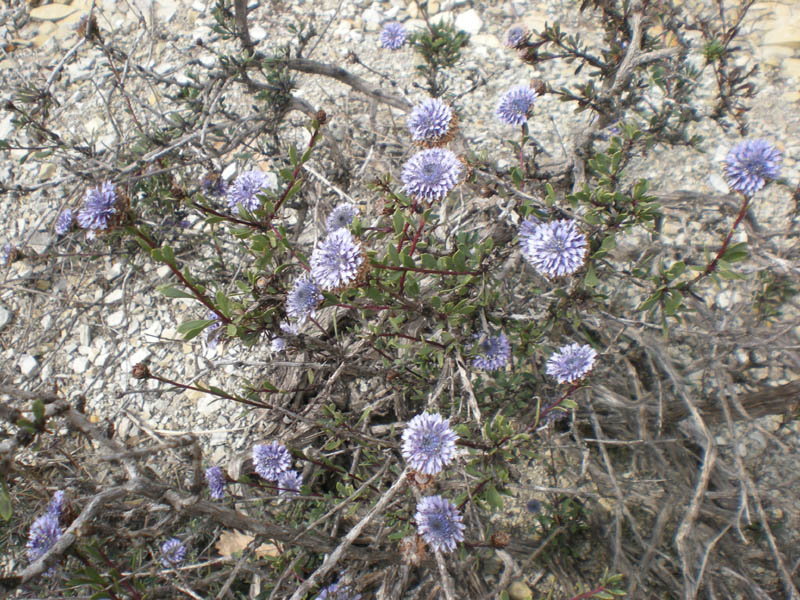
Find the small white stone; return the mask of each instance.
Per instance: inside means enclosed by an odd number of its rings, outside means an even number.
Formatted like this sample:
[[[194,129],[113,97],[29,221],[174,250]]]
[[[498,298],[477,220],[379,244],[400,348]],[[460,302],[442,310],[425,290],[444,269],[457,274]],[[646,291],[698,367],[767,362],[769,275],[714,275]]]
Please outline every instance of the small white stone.
[[[90,346],[92,338],[91,335],[91,327],[87,324],[81,324],[79,327],[79,342],[81,346]]]
[[[233,176],[236,171],[236,163],[231,163],[225,167],[220,176],[226,181],[230,180]]]
[[[130,356],[128,360],[132,366],[143,362],[151,356],[151,352],[148,350],[143,348],[138,350]]]
[[[157,269],[156,273],[158,277],[163,279],[169,275],[171,271],[170,267],[167,265],[162,265]]]
[[[361,15],[362,20],[366,23],[380,23],[381,19],[381,15],[376,10],[372,8],[367,8]]]
[[[253,42],[259,42],[264,40],[267,36],[267,32],[264,28],[259,25],[254,25],[249,31],[250,37]]]
[[[225,445],[227,442],[227,432],[223,431],[217,431],[211,435],[210,442],[211,446],[216,446]]]
[[[722,194],[728,194],[730,190],[728,186],[723,177],[716,173],[712,173],[708,176],[708,180],[711,186],[718,192]]]
[[[110,357],[110,353],[108,351],[104,351],[96,356],[93,361],[93,365],[100,367],[104,367]]]
[[[462,30],[472,35],[478,34],[483,26],[483,22],[478,13],[475,9],[470,9],[458,15],[455,20],[455,25],[456,29]]]
[[[11,312],[3,306],[0,306],[0,331],[7,325],[11,318]]]
[[[125,317],[125,311],[120,310],[110,314],[107,318],[106,322],[109,327],[117,327],[123,324]]]
[[[124,296],[124,292],[122,288],[118,288],[113,290],[105,297],[104,302],[106,304],[112,304],[122,300]]]
[[[40,326],[42,330],[48,330],[52,327],[53,323],[53,318],[52,316],[48,314],[43,317],[41,321]]]
[[[205,395],[198,400],[196,405],[198,413],[202,415],[209,415],[217,412],[220,408],[220,398],[209,395]]]
[[[80,374],[84,373],[88,369],[89,363],[89,358],[81,356],[72,360],[71,367],[74,372]]]
[[[35,357],[28,355],[23,355],[19,363],[20,370],[25,377],[31,377],[37,372],[39,368],[39,364]]]

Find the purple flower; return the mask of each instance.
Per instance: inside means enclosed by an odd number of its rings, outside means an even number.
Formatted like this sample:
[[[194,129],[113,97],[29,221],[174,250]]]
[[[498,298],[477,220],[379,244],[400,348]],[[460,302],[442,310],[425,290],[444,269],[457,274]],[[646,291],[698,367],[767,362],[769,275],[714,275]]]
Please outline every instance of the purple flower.
[[[384,25],[380,35],[381,46],[386,49],[394,50],[398,50],[405,44],[407,37],[407,33],[403,25],[398,22],[391,22]]]
[[[291,465],[291,454],[283,445],[278,442],[272,442],[267,445],[257,445],[253,447],[252,454],[253,461],[256,473],[264,479],[273,482],[277,480],[280,474],[288,470]]]
[[[518,85],[508,90],[501,98],[496,109],[496,114],[498,118],[506,124],[518,126],[527,121],[532,106],[538,95],[533,89],[525,85]]]
[[[504,367],[508,364],[511,353],[511,347],[505,335],[501,332],[498,336],[481,335],[479,334],[475,336],[477,341],[475,350],[478,354],[473,361],[473,365],[477,368],[488,371],[493,371]]]
[[[417,505],[417,511],[414,518],[417,524],[417,529],[419,534],[427,544],[431,546],[434,550],[446,552],[454,550],[458,542],[464,539],[463,532],[465,528],[462,522],[462,517],[454,504],[438,495],[423,497]]]
[[[558,277],[573,273],[583,266],[586,253],[587,243],[585,236],[578,231],[574,220],[557,220],[545,223],[529,221],[523,222],[520,228],[520,240],[523,257],[538,271],[543,275],[550,277]]]
[[[280,337],[274,337],[271,341],[270,346],[271,352],[276,353],[282,352],[286,347],[286,342],[284,338]]]
[[[215,321],[208,325],[205,330],[206,341],[209,348],[213,350],[217,346],[221,332],[213,333],[221,327],[222,323],[218,314],[211,310],[207,312],[205,319]]]
[[[407,120],[408,127],[414,141],[424,143],[437,143],[447,136],[453,116],[451,108],[444,102],[436,98],[431,98],[414,107]]]
[[[364,260],[360,245],[354,239],[349,230],[345,229],[339,229],[329,233],[325,240],[319,242],[313,252],[310,260],[311,272],[312,277],[322,290],[330,291],[349,284],[355,279]]]
[[[94,239],[96,232],[107,229],[112,216],[118,212],[114,205],[117,199],[115,187],[111,182],[105,181],[98,187],[87,190],[83,204],[77,215],[77,221],[80,227],[87,230],[88,239]]]
[[[279,474],[277,481],[280,495],[298,495],[303,482],[302,475],[294,470],[288,470]]]
[[[361,596],[360,594],[354,594],[350,587],[346,586],[340,586],[338,582],[328,586],[320,591],[315,600],[360,600]]]
[[[259,170],[252,170],[240,174],[229,188],[227,192],[227,199],[228,205],[234,214],[238,214],[240,204],[249,212],[252,212],[261,207],[261,200],[256,196],[266,190],[273,189],[274,185],[270,177],[265,173]]]
[[[507,48],[518,49],[524,46],[527,42],[530,36],[530,34],[523,25],[516,24],[508,28],[505,33],[505,44]]]
[[[410,420],[403,434],[402,455],[411,468],[423,474],[432,475],[440,472],[453,458],[455,450],[455,443],[458,437],[450,428],[449,419],[444,419],[438,414],[423,413]]]
[[[402,171],[403,190],[406,194],[424,199],[430,202],[444,198],[455,186],[459,182],[463,169],[463,165],[452,151],[440,148],[431,148],[417,153],[406,162]]]
[[[52,515],[59,519],[62,513],[65,499],[65,495],[64,491],[58,490],[54,494],[47,508],[47,513]]]
[[[592,369],[597,354],[591,346],[574,343],[562,347],[547,360],[546,367],[546,373],[556,378],[559,383],[570,383],[581,379]]]
[[[344,203],[339,205],[332,211],[327,220],[327,227],[329,232],[348,227],[359,213],[358,208],[349,203]]]
[[[66,208],[61,212],[56,221],[55,227],[55,231],[58,236],[62,236],[69,232],[72,226],[74,219],[74,214],[71,208]]]
[[[725,159],[725,176],[730,188],[749,197],[759,190],[765,185],[766,181],[775,179],[779,176],[782,157],[778,149],[767,141],[762,139],[744,140],[732,148]]]
[[[2,250],[0,253],[0,266],[5,266],[9,264],[11,257],[12,252],[14,248],[10,242],[3,245]]]
[[[225,483],[225,476],[221,468],[217,466],[211,466],[206,469],[205,476],[209,489],[211,498],[218,500],[222,499],[224,497]]]
[[[296,319],[301,323],[305,321],[307,317],[314,315],[314,310],[318,303],[322,300],[322,296],[316,283],[307,276],[304,276],[296,280],[292,289],[287,295],[286,308],[287,315],[292,318]]]
[[[30,561],[35,562],[58,541],[62,534],[61,528],[59,526],[59,516],[49,511],[37,518],[32,524],[29,532],[29,536],[26,553]]]
[[[161,547],[162,558],[161,561],[162,565],[166,568],[173,567],[183,561],[186,553],[186,547],[176,538],[171,538],[163,543]]]
[[[214,173],[210,173],[203,179],[202,184],[203,193],[209,196],[223,196],[227,194],[228,187],[224,179],[219,175]]]

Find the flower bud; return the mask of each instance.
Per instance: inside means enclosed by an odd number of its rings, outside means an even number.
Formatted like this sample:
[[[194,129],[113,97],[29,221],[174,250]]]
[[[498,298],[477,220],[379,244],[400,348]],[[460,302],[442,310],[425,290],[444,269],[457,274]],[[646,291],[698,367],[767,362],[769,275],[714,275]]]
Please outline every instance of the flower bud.
[[[151,376],[148,368],[146,364],[142,363],[139,363],[134,366],[132,370],[132,374],[135,379],[147,379]]]

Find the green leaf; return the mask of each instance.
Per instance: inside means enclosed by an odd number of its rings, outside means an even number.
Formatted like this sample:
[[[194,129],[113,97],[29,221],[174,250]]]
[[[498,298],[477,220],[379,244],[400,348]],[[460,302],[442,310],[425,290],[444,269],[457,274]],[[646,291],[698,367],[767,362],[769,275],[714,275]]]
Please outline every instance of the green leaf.
[[[42,424],[44,421],[44,415],[45,411],[44,404],[39,398],[32,403],[32,410],[35,420],[36,424]]]
[[[430,269],[437,269],[438,267],[437,260],[433,255],[429,254],[422,254],[420,258],[423,268]]]
[[[460,271],[467,271],[466,258],[466,254],[460,248],[452,257],[455,270]]]
[[[393,215],[392,219],[395,235],[400,235],[404,228],[406,220],[401,210],[398,209]]]
[[[297,151],[296,147],[293,145],[289,147],[289,155],[290,161],[293,167],[297,167]],[[289,179],[293,178],[292,177],[291,173],[288,179]]]
[[[599,280],[596,275],[593,263],[590,263],[588,267],[586,275],[584,280],[584,284],[588,287],[593,288],[599,284]]]
[[[672,316],[675,314],[682,304],[683,298],[681,293],[677,290],[672,289],[668,292],[664,300],[664,311],[667,316]]]
[[[182,290],[176,288],[169,285],[162,285],[157,288],[160,293],[169,298],[195,298],[195,296]]]
[[[4,479],[0,483],[0,518],[7,522],[13,517],[13,506],[9,492]]]
[[[741,243],[734,244],[728,247],[721,257],[721,260],[730,263],[740,261],[746,258],[748,254],[747,249],[747,242],[739,242]]]
[[[503,505],[503,501],[502,497],[494,486],[494,485],[487,485],[486,494],[486,500],[494,510],[498,510],[502,509]]]
[[[181,323],[177,328],[178,333],[184,334],[184,340],[188,341],[201,333],[206,327],[215,322],[214,320],[202,319],[200,320],[192,320]]]

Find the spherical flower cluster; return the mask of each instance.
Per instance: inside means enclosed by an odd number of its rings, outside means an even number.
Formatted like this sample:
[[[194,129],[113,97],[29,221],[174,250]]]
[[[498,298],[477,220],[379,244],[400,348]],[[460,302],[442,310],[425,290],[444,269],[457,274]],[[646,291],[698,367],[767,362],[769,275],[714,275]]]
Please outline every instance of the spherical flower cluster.
[[[77,215],[77,221],[80,227],[87,230],[87,237],[93,240],[98,231],[106,230],[113,215],[117,213],[115,206],[117,199],[115,187],[111,182],[106,181],[99,186],[86,191],[83,204]]]
[[[37,518],[31,526],[28,541],[26,545],[26,552],[29,560],[33,562],[37,560],[58,541],[62,534],[59,524],[59,516],[48,511],[43,515]]]
[[[186,547],[176,538],[171,538],[163,543],[161,547],[162,558],[161,561],[162,565],[166,568],[173,567],[183,561],[186,553]]]
[[[403,190],[407,195],[425,199],[430,202],[444,198],[458,183],[463,171],[463,165],[452,151],[441,148],[431,148],[417,153],[406,162],[403,168],[401,177],[404,184]]]
[[[574,220],[557,220],[545,223],[525,221],[520,228],[521,250],[524,258],[543,275],[550,277],[558,277],[574,273],[583,265],[587,248],[587,242],[585,236],[578,231]]]
[[[507,48],[518,49],[524,46],[527,42],[530,36],[530,34],[526,28],[522,25],[516,24],[508,28],[505,33],[505,44]]]
[[[208,485],[211,498],[218,500],[222,499],[224,497],[225,485],[225,476],[221,468],[217,466],[211,466],[206,469],[205,474],[205,478]]]
[[[562,347],[548,359],[546,366],[546,373],[554,377],[560,383],[570,383],[581,379],[592,369],[597,353],[591,346],[574,343]]]
[[[69,232],[72,227],[74,220],[74,214],[71,208],[65,208],[59,215],[56,221],[55,228],[55,232],[58,236],[62,236]]]
[[[314,309],[321,300],[322,296],[316,283],[306,276],[297,279],[293,287],[287,295],[286,308],[287,315],[292,318],[296,319],[300,322],[304,322],[308,316],[314,316]]]
[[[228,205],[234,214],[238,214],[240,204],[249,212],[252,212],[261,207],[261,201],[257,196],[267,190],[272,189],[274,185],[270,177],[265,173],[259,170],[252,170],[240,174],[229,188],[227,192],[227,199]]]
[[[345,229],[339,229],[332,232],[321,242],[317,244],[310,259],[311,273],[312,278],[323,290],[330,291],[349,284],[355,279],[364,260],[360,244],[355,241],[349,230]]]
[[[507,91],[501,98],[496,109],[496,114],[498,118],[506,124],[518,126],[526,122],[534,102],[538,95],[533,89],[525,85],[518,85]]]
[[[476,335],[476,351],[478,354],[473,361],[473,365],[477,368],[488,371],[493,371],[504,367],[508,364],[511,353],[511,348],[507,338],[502,332],[498,336],[480,335]]]
[[[332,211],[327,220],[327,227],[329,232],[348,227],[359,213],[359,209],[350,203],[343,203],[338,206]]]
[[[407,39],[407,33],[403,25],[398,22],[391,22],[384,25],[380,35],[381,46],[386,49],[397,50],[401,48],[405,43]]]
[[[438,145],[447,140],[453,118],[452,109],[445,103],[437,98],[431,98],[414,107],[407,120],[407,124],[413,140],[420,144],[427,144]]]
[[[438,495],[423,497],[417,505],[417,510],[415,517],[418,532],[425,542],[435,550],[446,552],[454,550],[458,542],[464,539],[463,532],[465,528],[462,522],[462,517],[457,508],[454,504]]]
[[[444,419],[437,413],[423,413],[410,420],[403,434],[402,455],[411,468],[420,473],[430,475],[438,473],[453,459],[455,451],[455,443],[459,437],[450,428],[449,419]]]
[[[256,473],[265,480],[273,482],[277,480],[280,474],[288,470],[291,465],[291,454],[283,445],[278,442],[271,442],[270,444],[264,445],[257,445],[253,447],[252,454],[253,461]]]
[[[781,153],[771,144],[767,141],[762,139],[744,140],[731,149],[725,160],[725,176],[730,188],[749,197],[762,188],[768,180],[776,179],[779,175],[782,158]]]
[[[303,479],[301,474],[294,470],[288,470],[278,475],[277,484],[280,495],[287,495],[291,496],[298,495],[303,483]]]
[[[320,591],[315,600],[361,600],[361,594],[354,594],[349,586],[340,586],[338,582],[328,586]]]
[[[3,245],[2,250],[0,253],[0,266],[4,266],[8,265],[11,259],[12,252],[15,250],[13,246],[10,242]]]

